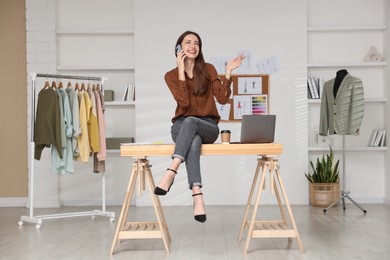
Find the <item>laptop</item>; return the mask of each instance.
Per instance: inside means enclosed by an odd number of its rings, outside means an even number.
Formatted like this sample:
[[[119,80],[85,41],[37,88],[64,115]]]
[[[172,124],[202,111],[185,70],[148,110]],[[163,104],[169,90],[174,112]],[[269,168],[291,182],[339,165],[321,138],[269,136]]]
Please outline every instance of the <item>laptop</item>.
[[[276,115],[242,115],[240,143],[270,143],[274,142]]]

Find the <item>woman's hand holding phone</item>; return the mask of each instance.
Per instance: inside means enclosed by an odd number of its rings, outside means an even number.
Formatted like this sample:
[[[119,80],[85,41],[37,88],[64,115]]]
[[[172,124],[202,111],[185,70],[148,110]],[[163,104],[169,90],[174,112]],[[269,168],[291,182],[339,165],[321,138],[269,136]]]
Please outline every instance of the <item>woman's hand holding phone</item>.
[[[176,47],[176,61],[179,72],[179,79],[181,80],[185,80],[184,72],[185,68],[184,61],[186,56],[185,55],[180,44],[179,43]]]
[[[183,51],[181,46],[179,43],[176,47],[176,56],[181,59],[184,60],[186,56],[185,55],[184,51]]]
[[[176,47],[176,55],[178,55],[182,50],[182,48],[180,44],[179,43]]]

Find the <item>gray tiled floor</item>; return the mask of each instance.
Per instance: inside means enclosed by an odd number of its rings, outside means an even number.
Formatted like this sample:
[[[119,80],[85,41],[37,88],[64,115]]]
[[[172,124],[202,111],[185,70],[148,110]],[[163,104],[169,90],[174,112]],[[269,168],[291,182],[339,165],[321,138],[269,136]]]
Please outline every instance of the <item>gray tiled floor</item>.
[[[17,226],[21,215],[28,215],[28,208],[0,208],[0,259],[54,259],[58,260],[67,259],[193,259],[388,259],[390,255],[390,206],[381,204],[369,204],[363,205],[369,212],[365,215],[352,204],[348,204],[345,212],[341,206],[330,209],[325,216],[320,208],[309,206],[292,206],[297,226],[306,252],[301,254],[294,239],[290,246],[287,239],[251,239],[248,255],[242,253],[243,242],[238,243],[237,238],[244,211],[244,206],[206,206],[208,219],[205,224],[200,224],[194,221],[192,215],[192,207],[188,206],[176,207],[164,207],[165,213],[172,239],[170,247],[171,253],[166,255],[162,239],[138,240],[126,240],[121,243],[121,248],[117,247],[114,255],[110,257],[109,253],[117,222],[111,223],[106,217],[97,217],[94,221],[88,217],[82,217],[52,220],[45,220],[41,228],[37,230],[34,225],[26,223],[21,227]],[[131,207],[128,219],[135,220],[154,220],[154,213],[152,207]],[[259,206],[259,218],[274,219],[279,213],[277,206]],[[35,215],[93,209],[89,208],[66,207],[59,209],[36,209]],[[109,211],[115,211],[118,217],[120,212],[120,207],[109,207]]]

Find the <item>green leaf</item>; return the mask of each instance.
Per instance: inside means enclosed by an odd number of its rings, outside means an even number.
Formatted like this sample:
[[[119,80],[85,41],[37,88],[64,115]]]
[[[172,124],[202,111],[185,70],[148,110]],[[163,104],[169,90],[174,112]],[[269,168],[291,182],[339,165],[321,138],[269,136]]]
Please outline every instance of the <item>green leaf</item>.
[[[315,166],[311,160],[310,163],[310,168],[312,172],[312,174],[308,173],[306,174],[305,172],[305,175],[308,180],[309,181],[313,183],[334,183],[338,181],[339,181],[339,159],[334,165],[334,155],[333,150],[331,146],[329,146],[330,148],[329,154],[324,155],[323,153],[322,158],[317,158]]]

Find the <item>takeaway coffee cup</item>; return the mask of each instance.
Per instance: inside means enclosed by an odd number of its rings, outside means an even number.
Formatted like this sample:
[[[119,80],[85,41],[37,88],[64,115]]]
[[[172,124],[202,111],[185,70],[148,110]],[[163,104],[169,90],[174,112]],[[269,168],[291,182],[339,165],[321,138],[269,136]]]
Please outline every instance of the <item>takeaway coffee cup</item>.
[[[221,133],[221,138],[222,144],[229,144],[230,142],[231,133],[230,130],[222,130]]]

